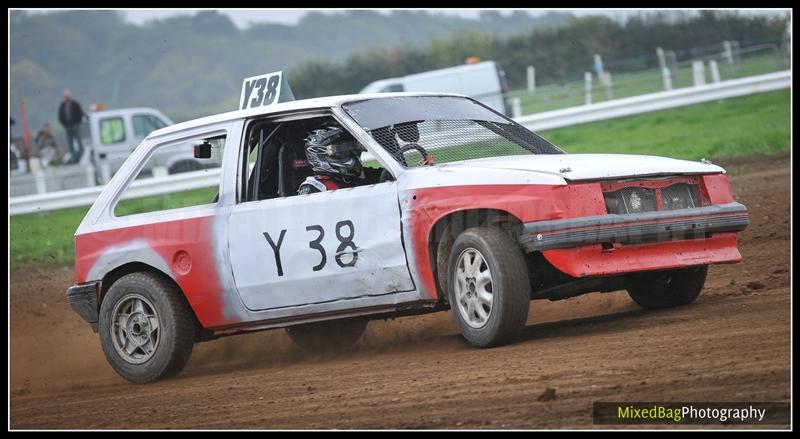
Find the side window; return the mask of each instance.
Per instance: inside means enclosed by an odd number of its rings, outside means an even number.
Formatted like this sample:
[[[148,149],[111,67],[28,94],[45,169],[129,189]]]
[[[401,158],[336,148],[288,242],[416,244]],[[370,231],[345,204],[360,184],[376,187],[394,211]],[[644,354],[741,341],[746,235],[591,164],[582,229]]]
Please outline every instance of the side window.
[[[354,137],[331,116],[322,116],[284,122],[256,121],[250,123],[246,134],[247,148],[242,157],[240,201],[251,201],[282,197],[297,196],[304,182],[318,189],[331,190],[358,187],[392,180],[391,176],[366,150]],[[329,142],[324,140],[317,146],[318,150],[311,161],[307,151],[307,139],[313,136],[319,139],[333,139]],[[309,177],[316,181],[306,182]]]
[[[143,138],[153,131],[167,126],[162,120],[152,115],[147,115],[142,114],[138,115],[134,115],[132,121],[133,122],[134,136],[138,138]]]
[[[121,117],[114,117],[100,120],[99,124],[101,144],[106,145],[123,142],[125,139],[125,132],[123,120]]]
[[[209,137],[202,137],[161,145],[155,148],[135,179],[123,192],[121,197],[114,208],[114,214],[118,217],[141,213],[158,211],[216,203],[218,199],[218,193],[221,176],[220,170],[226,138],[223,134]],[[191,171],[202,171],[197,173],[198,188],[151,196],[137,196],[138,188],[149,178],[156,178],[178,173]],[[195,145],[210,145],[211,158],[194,158]]]

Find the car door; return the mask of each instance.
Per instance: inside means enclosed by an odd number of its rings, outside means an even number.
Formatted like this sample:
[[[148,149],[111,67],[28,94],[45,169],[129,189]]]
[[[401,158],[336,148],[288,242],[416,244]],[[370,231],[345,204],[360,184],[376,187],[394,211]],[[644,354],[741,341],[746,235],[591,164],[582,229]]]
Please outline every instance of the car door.
[[[237,290],[245,306],[251,310],[268,310],[314,304],[332,303],[370,296],[394,294],[415,289],[408,269],[403,242],[396,181],[331,191],[237,203],[232,209],[228,219],[229,241],[228,253]]]
[[[229,254],[237,289],[245,305],[252,310],[263,310],[344,300],[373,295],[391,294],[415,289],[408,269],[402,242],[396,182],[389,182],[368,186],[243,203],[234,207],[229,217]]]

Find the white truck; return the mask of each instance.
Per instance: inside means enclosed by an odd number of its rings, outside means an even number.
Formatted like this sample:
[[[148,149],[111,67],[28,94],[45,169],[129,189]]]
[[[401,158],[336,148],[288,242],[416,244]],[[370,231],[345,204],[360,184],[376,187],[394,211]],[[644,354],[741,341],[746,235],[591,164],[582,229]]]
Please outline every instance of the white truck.
[[[505,75],[504,71],[493,61],[486,61],[471,64],[467,64],[394,78],[383,79],[372,82],[359,92],[363,94],[391,92],[430,92],[453,93],[469,96],[483,103],[499,113],[508,116],[510,112],[504,97],[507,90]]]
[[[156,109],[143,107],[87,112],[88,122],[81,125],[81,135],[84,151],[78,163],[67,165],[42,168],[36,159],[31,159],[31,172],[25,172],[24,161],[20,161],[23,169],[11,174],[11,197],[100,185],[107,183],[146,136],[153,131],[174,124],[168,117]],[[146,171],[147,175],[171,174],[199,170],[207,166],[194,158],[191,146],[155,157]]]

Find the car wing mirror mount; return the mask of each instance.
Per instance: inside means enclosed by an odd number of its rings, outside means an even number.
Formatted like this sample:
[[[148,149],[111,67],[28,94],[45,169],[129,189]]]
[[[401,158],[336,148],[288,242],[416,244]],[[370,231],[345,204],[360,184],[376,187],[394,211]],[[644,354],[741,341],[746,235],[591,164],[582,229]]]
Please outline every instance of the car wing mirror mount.
[[[207,142],[202,143],[194,145],[194,157],[198,159],[207,159],[211,158],[211,149],[212,145]]]

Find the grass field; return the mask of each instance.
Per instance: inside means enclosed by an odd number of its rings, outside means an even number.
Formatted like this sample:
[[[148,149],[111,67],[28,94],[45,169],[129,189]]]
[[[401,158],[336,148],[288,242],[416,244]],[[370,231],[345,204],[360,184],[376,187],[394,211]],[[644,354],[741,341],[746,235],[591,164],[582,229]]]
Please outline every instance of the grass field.
[[[10,259],[12,271],[34,264],[62,264],[74,261],[74,249],[73,234],[88,210],[88,206],[65,209],[46,213],[22,215],[10,217]],[[137,213],[204,204],[211,202],[217,190],[216,188],[204,188],[166,195],[124,200],[117,205],[114,215],[123,216]]]
[[[790,144],[790,92],[785,90],[667,110],[652,113],[541,132],[543,136],[570,153],[593,152],[651,154],[692,160],[727,156],[776,153],[787,150]],[[73,234],[89,207],[80,207],[46,213],[12,216],[10,222],[10,260],[12,271],[36,264],[63,264],[73,261]],[[124,201],[116,210],[118,215],[190,205],[200,204],[213,198],[214,189],[202,189],[163,196]]]
[[[524,115],[581,105],[585,103],[585,85],[582,80],[561,85],[556,84],[537,87],[535,94],[524,90],[512,91],[509,96],[520,98],[522,114]],[[660,72],[656,68],[632,73],[612,74],[612,98],[615,99],[663,91],[663,80]],[[772,51],[768,53],[744,58],[735,66],[730,66],[724,62],[718,62],[721,81],[774,72],[790,68],[783,59],[777,56]],[[691,65],[687,63],[681,65],[672,79],[674,89],[693,85],[693,75]],[[592,103],[608,101],[607,91],[594,76],[592,88]],[[706,82],[711,82],[710,70],[706,66]]]
[[[570,153],[607,152],[657,155],[690,160],[749,154],[768,154],[786,150],[790,144],[790,92],[785,90],[667,110],[618,119],[598,122],[540,132],[548,140]]]

